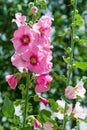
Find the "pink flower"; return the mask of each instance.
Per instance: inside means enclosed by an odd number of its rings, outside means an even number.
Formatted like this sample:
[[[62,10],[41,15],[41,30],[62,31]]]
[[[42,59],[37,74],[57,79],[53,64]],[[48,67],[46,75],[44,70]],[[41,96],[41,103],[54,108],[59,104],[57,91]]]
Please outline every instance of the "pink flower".
[[[49,73],[52,67],[52,63],[50,61],[50,57],[48,60],[49,55],[45,55],[44,53],[44,49],[42,52],[38,47],[35,46],[33,46],[28,49],[30,50],[27,50],[24,54],[23,52],[22,59],[27,62],[27,64],[29,71],[33,72],[37,74],[40,74]]]
[[[69,99],[75,99],[76,97],[76,93],[73,87],[72,86],[68,86],[65,90],[65,97]]]
[[[58,119],[63,120],[64,116],[64,112],[65,102],[62,100],[58,100],[56,101],[58,104],[58,108],[59,108],[58,112],[54,113],[53,116],[53,117],[57,117]],[[67,113],[68,117],[71,113],[72,111],[72,104],[68,104],[67,107],[66,115]]]
[[[37,14],[36,13],[38,12],[38,8],[35,6],[33,7],[31,8],[33,9],[31,9],[33,13]]]
[[[35,23],[33,26],[34,31],[38,33],[41,38],[44,38],[49,39],[50,35],[51,27],[52,21],[53,19],[49,16],[42,16],[38,22],[39,23]]]
[[[38,76],[36,82],[36,84],[35,91],[39,93],[48,91],[50,88],[49,84],[52,80],[52,77],[46,74],[45,74]]]
[[[22,53],[27,50],[29,46],[32,46],[34,39],[34,35],[33,37],[34,34],[32,29],[30,28],[28,27],[30,26],[24,25],[26,26],[22,26],[18,28],[19,29],[14,32],[14,36],[11,40],[13,43],[13,45],[15,49],[18,53]]]
[[[14,89],[15,89],[19,80],[18,77],[17,77],[14,75],[7,75],[6,78],[6,80],[11,88]]]
[[[11,57],[11,61],[14,66],[21,72],[23,72],[24,68],[28,73],[27,63],[21,58],[21,56],[16,53]]]
[[[85,84],[81,81],[76,85],[75,90],[77,95],[83,98],[85,93],[86,93],[86,89],[82,86]]]
[[[74,108],[73,113],[73,114],[75,118],[79,118],[84,119],[85,117],[84,111],[82,107],[81,107],[79,102],[77,102]]]
[[[12,22],[16,22],[16,23],[18,27],[23,26],[25,25],[26,17],[27,16],[22,16],[22,14],[20,13],[16,13],[15,15],[16,19],[13,19]]]
[[[52,123],[47,121],[44,125],[44,130],[53,130],[53,124]]]
[[[42,97],[39,97],[40,102],[41,102],[46,106],[48,106],[49,101],[46,99]]]
[[[41,123],[36,119],[34,119],[34,129],[38,129],[42,127]]]

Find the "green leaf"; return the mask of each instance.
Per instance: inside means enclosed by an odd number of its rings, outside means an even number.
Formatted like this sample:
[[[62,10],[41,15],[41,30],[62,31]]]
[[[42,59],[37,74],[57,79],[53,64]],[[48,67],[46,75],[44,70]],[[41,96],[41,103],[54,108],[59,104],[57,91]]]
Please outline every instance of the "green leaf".
[[[49,103],[51,107],[52,110],[56,112],[58,112],[58,103],[54,101],[56,100],[52,99],[49,99]]]
[[[76,62],[75,65],[76,68],[85,69],[87,69],[87,62]]]
[[[34,130],[30,127],[23,127],[25,128],[21,128],[20,130]]]
[[[11,100],[6,96],[5,95],[4,103],[2,109],[3,115],[9,117],[13,117],[14,113],[15,109],[14,111],[14,106]]]
[[[63,81],[64,82],[68,81],[67,80],[67,78],[63,75],[59,75],[55,72],[53,71],[52,73],[55,78]]]
[[[80,39],[80,42],[85,43],[87,43],[87,39]]]
[[[50,116],[51,118],[51,112],[47,110],[43,109],[38,116],[38,119],[42,124],[46,122],[46,121],[50,121],[51,120]]]

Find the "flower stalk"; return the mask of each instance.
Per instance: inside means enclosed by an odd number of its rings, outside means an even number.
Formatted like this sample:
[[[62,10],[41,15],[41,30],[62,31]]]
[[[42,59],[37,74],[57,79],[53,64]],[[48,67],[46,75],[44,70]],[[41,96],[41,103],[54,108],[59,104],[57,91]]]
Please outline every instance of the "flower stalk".
[[[74,65],[73,64],[73,60],[74,50],[74,40],[75,26],[74,27],[75,19],[76,12],[77,4],[77,0],[74,0],[73,9],[72,21],[71,32],[71,47],[72,51],[70,57],[70,66]],[[67,123],[66,118],[66,113],[67,107],[67,103],[65,103],[64,114],[63,126],[63,130],[66,130],[66,121]],[[68,72],[67,77],[67,81],[66,86],[69,85],[70,82],[72,78],[72,71],[68,69],[68,70],[67,74]]]
[[[25,101],[25,105],[23,117],[23,129],[26,125],[26,120],[27,110],[28,98],[28,91],[30,79],[29,74],[27,72],[26,79],[26,90]]]

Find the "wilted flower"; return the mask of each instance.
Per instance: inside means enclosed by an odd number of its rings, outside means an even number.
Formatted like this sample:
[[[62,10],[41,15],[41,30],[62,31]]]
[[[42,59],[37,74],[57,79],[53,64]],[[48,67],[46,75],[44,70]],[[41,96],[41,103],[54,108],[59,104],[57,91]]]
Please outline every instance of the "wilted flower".
[[[25,23],[26,19],[26,16],[22,16],[22,14],[20,13],[16,13],[15,16],[16,19],[13,19],[12,22],[16,22],[16,23],[18,27],[26,25]]]
[[[49,101],[46,99],[40,96],[39,98],[40,102],[41,102],[46,106],[48,106]]]

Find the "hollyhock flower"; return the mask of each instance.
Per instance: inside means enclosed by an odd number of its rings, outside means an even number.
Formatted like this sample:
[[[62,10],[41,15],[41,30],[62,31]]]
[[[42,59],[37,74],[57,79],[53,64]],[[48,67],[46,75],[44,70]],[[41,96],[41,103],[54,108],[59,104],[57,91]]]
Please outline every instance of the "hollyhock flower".
[[[16,13],[15,16],[16,19],[14,19],[11,21],[16,23],[18,27],[26,25],[25,23],[26,19],[26,16],[22,16],[22,14],[20,13]]]
[[[44,125],[43,128],[44,126],[44,130],[53,130],[53,124],[52,123],[47,121]]]
[[[82,86],[85,84],[81,81],[76,85],[75,90],[77,95],[83,98],[85,93],[86,93],[86,89]]]
[[[40,102],[41,102],[46,106],[48,106],[49,101],[46,99],[42,97],[39,97]]]
[[[25,52],[25,54],[24,52],[22,56],[23,60],[27,62],[27,64],[29,71],[33,72],[37,74],[49,73],[52,67],[52,63],[48,60],[51,60],[47,58],[49,57],[46,55],[41,51],[40,50],[38,47],[34,46],[33,46],[29,48],[30,49]]]
[[[57,100],[56,102],[58,103],[58,107],[59,109],[57,113],[56,111],[53,115],[53,117],[57,117],[58,119],[63,120],[64,116],[64,112],[65,102],[62,100]],[[67,108],[66,114],[69,116],[71,114],[72,110],[72,104],[69,104],[68,103]]]
[[[76,97],[76,93],[73,87],[72,86],[68,86],[65,90],[65,97],[69,99],[75,99]]]
[[[6,81],[7,81],[10,87],[10,88],[15,89],[17,85],[19,80],[17,76],[13,75],[7,75],[6,77]]]
[[[38,8],[35,6],[34,6],[31,8],[32,12],[36,14],[38,12]]]
[[[35,91],[39,93],[48,91],[50,88],[49,84],[52,80],[52,77],[46,74],[45,74],[38,76],[36,80],[36,84]]]
[[[28,72],[27,64],[21,57],[21,56],[16,53],[11,57],[11,61],[14,66],[21,72],[23,72],[23,70],[27,70],[25,71]]]
[[[34,119],[34,129],[38,129],[42,127],[41,123],[36,119]]]
[[[15,31],[14,34],[13,38],[11,40],[13,43],[13,45],[15,49],[18,53],[22,53],[27,50],[29,46],[32,46],[34,39],[34,35],[33,37],[34,34],[32,29],[30,28],[28,27],[30,26],[24,25],[26,26],[22,26],[18,28],[19,29]]]
[[[73,111],[73,115],[75,118],[79,118],[84,119],[85,117],[84,111],[82,107],[81,107],[79,102],[77,102],[75,106]]]
[[[51,27],[52,21],[53,19],[49,16],[42,16],[38,22],[39,23],[35,23],[33,26],[33,30],[39,34],[40,37],[41,35],[41,39],[44,38],[49,39],[50,35]]]

